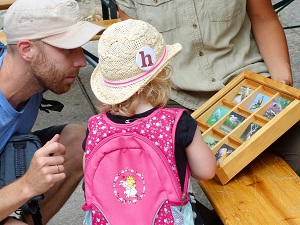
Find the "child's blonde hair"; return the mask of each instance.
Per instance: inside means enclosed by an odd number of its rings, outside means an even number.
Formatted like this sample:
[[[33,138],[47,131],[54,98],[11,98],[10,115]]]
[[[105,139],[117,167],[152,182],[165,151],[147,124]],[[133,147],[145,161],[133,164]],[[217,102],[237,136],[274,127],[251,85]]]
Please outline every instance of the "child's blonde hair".
[[[138,104],[140,99],[142,99],[150,103],[154,107],[161,107],[165,106],[170,97],[171,93],[171,78],[170,80],[171,66],[166,66],[158,75],[145,86],[141,88],[141,89],[128,99],[118,104],[112,105],[107,104],[100,102],[99,107],[100,112],[108,112],[119,115],[130,117],[136,114],[135,110]]]

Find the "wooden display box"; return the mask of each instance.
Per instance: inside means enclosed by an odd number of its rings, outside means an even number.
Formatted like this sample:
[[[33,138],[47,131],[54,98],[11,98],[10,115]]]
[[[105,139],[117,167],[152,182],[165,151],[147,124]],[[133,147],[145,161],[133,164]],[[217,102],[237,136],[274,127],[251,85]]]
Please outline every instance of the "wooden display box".
[[[211,148],[215,155],[218,162],[217,170],[214,179],[223,185],[228,182],[238,173],[291,127],[300,120],[300,90],[294,88],[252,72],[248,71],[244,71],[236,77],[200,107],[191,114],[197,121],[204,139]]]

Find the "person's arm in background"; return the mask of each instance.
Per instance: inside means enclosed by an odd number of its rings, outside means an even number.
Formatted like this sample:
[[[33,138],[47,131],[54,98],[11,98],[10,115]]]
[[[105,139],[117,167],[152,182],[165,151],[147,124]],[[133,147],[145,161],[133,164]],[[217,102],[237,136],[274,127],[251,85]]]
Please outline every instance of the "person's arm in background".
[[[25,203],[32,198],[36,196],[44,193],[50,189],[53,185],[65,179],[66,175],[63,171],[64,171],[64,158],[60,154],[65,154],[65,148],[62,144],[58,143],[60,136],[56,135],[40,149],[36,151],[31,162],[28,171],[24,175],[24,176],[12,183],[0,189],[0,197],[1,201],[0,208],[0,221],[8,216]],[[60,173],[57,173],[57,166],[55,165],[59,165]],[[59,154],[55,156],[49,156],[52,154],[58,152]]]
[[[252,26],[252,30],[256,41],[260,51],[267,66],[270,73],[272,79],[292,86],[293,84],[289,54],[285,34],[280,22],[273,8],[271,0],[247,0],[247,10]]]
[[[119,16],[121,19],[122,20],[132,19],[132,18],[128,16],[128,15],[123,12],[125,11],[122,11],[119,7]]]

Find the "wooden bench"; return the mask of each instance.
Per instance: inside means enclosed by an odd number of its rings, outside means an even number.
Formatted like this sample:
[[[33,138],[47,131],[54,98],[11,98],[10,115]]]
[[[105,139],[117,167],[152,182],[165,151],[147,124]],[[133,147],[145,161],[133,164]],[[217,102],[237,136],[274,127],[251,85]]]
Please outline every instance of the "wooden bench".
[[[275,225],[300,224],[300,179],[297,175],[283,159],[268,152],[264,152],[253,161],[229,182],[225,185],[220,184],[214,180],[202,181],[198,181],[199,184],[224,224],[228,225],[239,224],[244,225],[248,224],[259,225]]]

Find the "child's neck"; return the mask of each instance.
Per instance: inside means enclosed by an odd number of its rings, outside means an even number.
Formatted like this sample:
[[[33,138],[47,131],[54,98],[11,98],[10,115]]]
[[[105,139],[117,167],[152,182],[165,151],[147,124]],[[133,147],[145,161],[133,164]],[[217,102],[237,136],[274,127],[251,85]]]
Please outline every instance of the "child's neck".
[[[153,108],[153,107],[149,102],[141,101],[140,101],[137,106],[135,111],[137,115],[138,114],[139,114],[147,111]]]

